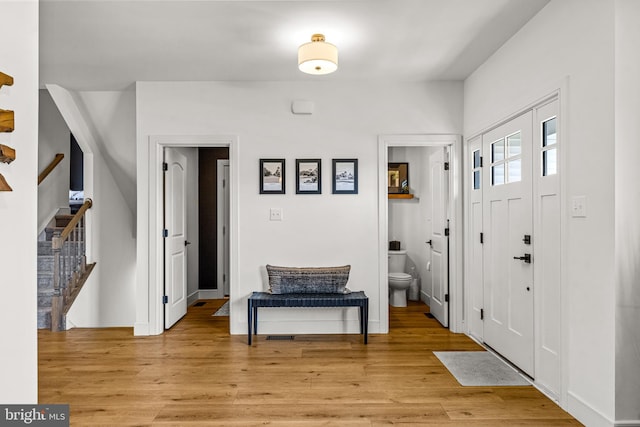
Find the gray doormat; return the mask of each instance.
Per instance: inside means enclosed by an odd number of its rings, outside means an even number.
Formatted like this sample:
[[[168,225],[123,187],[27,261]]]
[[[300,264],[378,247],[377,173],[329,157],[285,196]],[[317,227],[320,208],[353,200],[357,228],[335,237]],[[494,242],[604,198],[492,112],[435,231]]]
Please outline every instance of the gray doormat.
[[[212,315],[214,316],[229,316],[229,301],[227,301]]]
[[[432,352],[444,365],[462,386],[511,386],[530,385],[532,384],[513,368],[488,351],[464,351],[458,352],[452,351],[450,352]]]

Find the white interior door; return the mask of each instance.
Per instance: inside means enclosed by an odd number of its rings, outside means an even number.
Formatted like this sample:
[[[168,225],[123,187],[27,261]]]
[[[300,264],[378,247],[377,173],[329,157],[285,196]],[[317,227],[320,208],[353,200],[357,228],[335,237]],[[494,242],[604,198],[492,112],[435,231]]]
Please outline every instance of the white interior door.
[[[164,148],[164,155],[165,170],[164,177],[164,192],[165,266],[165,328],[169,328],[187,313],[187,275],[186,252],[186,170],[187,164],[186,157],[173,148]]]
[[[217,199],[217,216],[218,220],[217,233],[217,288],[222,291],[222,296],[228,296],[230,291],[229,286],[229,271],[230,261],[229,257],[230,247],[229,229],[230,225],[229,206],[230,196],[229,173],[229,160],[217,160],[217,180],[218,184]]]
[[[448,210],[448,167],[445,169],[446,155],[446,148],[437,148],[429,157],[430,189],[431,200],[430,205],[432,225],[428,243],[430,247],[431,270],[431,289],[430,312],[443,326],[448,327],[449,306],[448,297],[449,292],[448,269],[448,233],[444,230],[448,230],[447,214]]]
[[[484,342],[501,354],[529,375],[534,377],[533,292],[533,251],[531,237],[533,233],[532,206],[532,113],[528,112],[483,135],[483,166],[484,300]]]

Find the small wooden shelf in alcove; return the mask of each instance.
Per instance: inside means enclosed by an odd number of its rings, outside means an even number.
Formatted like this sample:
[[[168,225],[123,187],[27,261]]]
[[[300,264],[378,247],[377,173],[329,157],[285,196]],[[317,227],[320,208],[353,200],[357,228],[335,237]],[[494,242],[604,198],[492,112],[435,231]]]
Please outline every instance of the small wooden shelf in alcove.
[[[413,194],[401,193],[395,194],[391,193],[387,195],[389,199],[413,199],[414,197],[414,195]]]

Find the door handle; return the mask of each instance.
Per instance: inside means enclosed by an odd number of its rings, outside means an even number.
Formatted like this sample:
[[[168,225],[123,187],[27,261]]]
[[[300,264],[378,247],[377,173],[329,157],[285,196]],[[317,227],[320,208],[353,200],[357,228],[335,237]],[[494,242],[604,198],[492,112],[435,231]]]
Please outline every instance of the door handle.
[[[433,246],[432,241],[432,239],[429,240],[424,243],[431,245],[429,246],[431,247]]]
[[[521,260],[525,262],[526,263],[531,263],[531,254],[525,253],[524,256],[519,257],[515,256],[512,258],[516,260]]]
[[[185,241],[184,243],[185,247],[191,244],[192,243],[186,240]]]

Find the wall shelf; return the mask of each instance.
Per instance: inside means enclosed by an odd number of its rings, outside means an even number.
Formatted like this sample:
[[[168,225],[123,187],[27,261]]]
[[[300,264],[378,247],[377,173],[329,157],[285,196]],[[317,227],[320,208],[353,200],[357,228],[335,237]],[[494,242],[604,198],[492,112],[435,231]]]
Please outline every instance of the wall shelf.
[[[413,194],[401,193],[397,194],[392,193],[388,194],[388,196],[389,199],[413,199],[414,197],[414,195]]]

